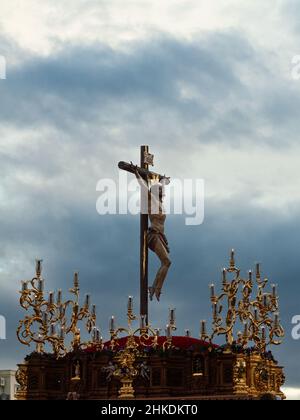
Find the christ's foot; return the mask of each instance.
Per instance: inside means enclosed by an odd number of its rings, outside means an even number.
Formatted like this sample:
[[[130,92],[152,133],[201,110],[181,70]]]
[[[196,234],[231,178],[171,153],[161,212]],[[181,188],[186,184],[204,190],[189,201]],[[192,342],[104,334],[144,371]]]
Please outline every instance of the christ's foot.
[[[153,301],[153,297],[155,292],[155,289],[153,287],[149,287],[149,293],[150,301]]]
[[[158,303],[160,301],[161,293],[161,289],[157,289],[156,288],[155,293]]]

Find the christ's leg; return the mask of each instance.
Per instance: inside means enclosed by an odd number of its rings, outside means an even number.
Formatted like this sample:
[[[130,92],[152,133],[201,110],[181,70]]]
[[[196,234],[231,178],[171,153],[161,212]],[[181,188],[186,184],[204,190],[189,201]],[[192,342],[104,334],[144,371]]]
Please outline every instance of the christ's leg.
[[[157,274],[156,278],[152,287],[158,300],[159,300],[162,288],[169,269],[171,265],[171,263],[168,252],[160,239],[157,239],[155,244],[154,247],[154,251],[156,255],[157,255],[161,262],[161,266]]]

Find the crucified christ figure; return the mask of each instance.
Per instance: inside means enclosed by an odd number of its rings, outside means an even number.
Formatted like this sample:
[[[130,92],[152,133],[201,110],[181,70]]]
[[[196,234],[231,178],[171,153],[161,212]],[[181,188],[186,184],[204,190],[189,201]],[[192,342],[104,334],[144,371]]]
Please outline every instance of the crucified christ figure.
[[[158,176],[151,177],[152,185],[149,191],[148,183],[140,176],[136,166],[135,171],[136,177],[143,191],[142,196],[147,197],[148,199],[148,213],[151,225],[148,231],[147,237],[148,241],[148,246],[151,251],[155,253],[161,262],[161,266],[157,274],[152,287],[149,287],[149,292],[150,300],[152,301],[155,294],[158,301],[160,300],[161,292],[163,285],[171,265],[170,252],[168,241],[165,235],[165,228],[166,215],[164,209],[163,202],[165,195],[165,185],[169,184],[170,182],[169,178],[161,178]]]

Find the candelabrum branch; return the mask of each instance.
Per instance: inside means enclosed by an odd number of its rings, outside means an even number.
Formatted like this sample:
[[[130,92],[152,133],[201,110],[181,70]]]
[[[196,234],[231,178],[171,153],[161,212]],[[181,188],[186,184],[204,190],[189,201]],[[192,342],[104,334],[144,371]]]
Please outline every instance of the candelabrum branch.
[[[268,279],[262,279],[260,272],[260,264],[256,265],[256,283],[258,287],[257,294],[253,300],[253,294],[254,284],[252,271],[250,271],[248,279],[244,279],[240,277],[240,271],[235,265],[235,260],[234,251],[232,251],[229,268],[223,270],[223,275],[222,290],[219,296],[215,294],[215,286],[211,284],[211,299],[213,310],[213,331],[209,338],[211,342],[217,336],[225,336],[227,346],[229,347],[236,343],[246,348],[252,341],[257,350],[261,352],[265,352],[268,345],[277,345],[281,344],[284,334],[284,330],[280,323],[278,311],[279,311],[279,300],[276,291],[276,286],[273,284],[271,294],[265,291],[268,284]],[[235,329],[238,323],[244,324],[244,332],[238,332],[235,338]],[[208,338],[204,327],[203,326],[202,337]],[[230,282],[228,279],[228,275],[235,276]]]
[[[85,321],[85,327],[90,334],[96,323],[96,309],[94,305],[91,313],[89,306],[89,296],[87,295],[85,304],[79,309],[79,287],[78,272],[74,276],[74,287],[69,291],[75,296],[75,300],[62,301],[62,294],[61,290],[58,291],[56,303],[54,300],[54,293],[50,291],[48,300],[45,299],[44,292],[44,280],[41,276],[42,270],[41,260],[37,260],[36,267],[36,275],[32,280],[28,281],[22,282],[22,288],[20,292],[20,306],[27,311],[32,310],[32,315],[26,315],[24,319],[20,321],[17,330],[17,337],[22,344],[29,346],[33,341],[36,345],[36,352],[43,353],[48,343],[57,357],[63,357],[68,351],[66,343],[66,338],[68,334],[72,334],[71,349],[75,350],[79,348],[81,344],[80,329],[77,327],[79,322]],[[67,314],[69,310],[71,315],[68,323]],[[59,326],[60,331],[56,331]]]

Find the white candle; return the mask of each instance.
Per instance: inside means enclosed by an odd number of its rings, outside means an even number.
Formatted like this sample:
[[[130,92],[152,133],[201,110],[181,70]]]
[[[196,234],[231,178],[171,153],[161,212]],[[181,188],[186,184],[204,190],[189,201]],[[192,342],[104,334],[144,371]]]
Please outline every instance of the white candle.
[[[248,338],[248,323],[245,323],[244,326],[244,337],[247,338]]]
[[[36,272],[37,276],[40,276],[42,269],[42,260],[38,260],[37,258],[36,263]]]
[[[55,336],[56,332],[56,328],[55,324],[51,324],[51,335],[54,336]]]
[[[57,299],[57,305],[60,305],[62,301],[62,290],[60,289],[58,290]]]
[[[263,304],[266,308],[267,304],[267,295],[264,295],[263,298]]]
[[[223,272],[223,284],[226,284],[227,280],[226,279],[226,270],[224,267]]]
[[[44,280],[42,279],[40,279],[38,285],[39,292],[43,292],[44,290]]]
[[[28,282],[24,281],[23,283],[22,281],[22,290],[24,291],[28,291]]]
[[[214,298],[215,296],[215,285],[213,284],[210,285],[211,293],[211,297]]]
[[[92,332],[92,342],[95,343],[96,341],[96,334],[97,330],[96,327],[93,327]]]
[[[112,316],[110,322],[110,331],[115,331],[115,320],[114,316]]]
[[[79,307],[78,303],[75,303],[73,310],[75,315],[77,315],[79,312]]]
[[[74,285],[75,289],[79,287],[79,274],[80,273],[76,272],[74,274]]]
[[[53,305],[54,300],[53,299],[53,292],[50,292],[49,295],[49,304],[52,305]]]
[[[167,324],[166,331],[167,338],[171,338],[171,327],[172,326],[168,325]]]
[[[260,265],[258,262],[256,265],[256,277],[259,278],[260,278]]]
[[[206,322],[204,319],[201,323],[201,335],[202,337],[206,336]]]
[[[91,295],[87,294],[85,300],[85,305],[86,309],[88,309],[90,305],[90,296]]]
[[[170,324],[174,324],[175,322],[175,309],[170,309]]]
[[[213,316],[216,317],[217,317],[217,303],[214,302],[213,305]]]
[[[236,250],[232,249],[231,254],[231,261],[230,262],[231,266],[234,266],[235,262],[235,251]]]
[[[47,313],[43,313],[43,323],[46,325],[48,322],[48,314]]]
[[[97,329],[95,326],[92,331],[92,340],[94,344],[96,342],[97,334]]]
[[[133,297],[131,296],[129,296],[128,301],[128,311],[132,311],[133,309]]]

